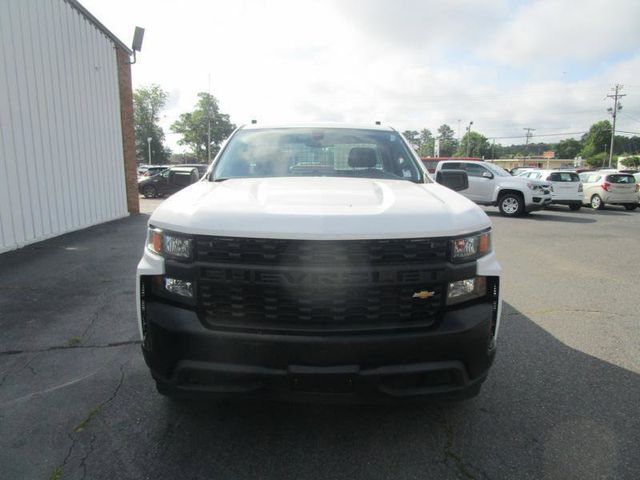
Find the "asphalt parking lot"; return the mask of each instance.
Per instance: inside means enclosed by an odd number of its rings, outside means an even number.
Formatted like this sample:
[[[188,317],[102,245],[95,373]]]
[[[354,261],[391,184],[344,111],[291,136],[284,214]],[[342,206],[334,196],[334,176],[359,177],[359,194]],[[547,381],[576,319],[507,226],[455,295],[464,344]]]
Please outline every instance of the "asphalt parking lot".
[[[444,479],[640,478],[640,334],[638,316],[640,213],[613,207],[604,211],[553,209],[514,219],[501,218],[493,208],[487,209],[494,223],[494,244],[504,268],[504,306],[497,361],[479,397],[465,402],[443,402],[407,407],[362,407],[273,404],[174,404],[157,395],[140,353],[134,309],[134,270],[141,253],[147,215],[135,216],[46,241],[0,257],[0,479],[121,479],[359,478]],[[144,201],[142,211],[149,213],[155,203]]]

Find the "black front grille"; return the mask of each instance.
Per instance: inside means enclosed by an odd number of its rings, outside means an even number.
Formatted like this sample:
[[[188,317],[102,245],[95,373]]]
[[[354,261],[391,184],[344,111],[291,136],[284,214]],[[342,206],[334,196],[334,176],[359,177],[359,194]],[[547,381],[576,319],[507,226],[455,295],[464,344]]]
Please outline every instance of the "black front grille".
[[[196,238],[196,259],[203,262],[252,265],[354,265],[429,264],[447,261],[447,239],[400,239],[378,240],[342,240],[344,241],[265,239],[222,237],[207,237],[201,236]]]
[[[404,327],[418,324],[422,327],[431,325],[436,320],[436,315],[442,305],[442,294],[440,286],[432,287],[427,291],[434,293],[430,298],[413,298],[415,292],[427,290],[424,285],[342,286],[320,288],[312,286],[292,287],[260,285],[243,283],[217,283],[202,281],[199,290],[199,309],[202,320],[210,327],[234,327],[277,328],[340,330],[374,327],[383,325],[389,327]]]
[[[435,323],[444,304],[442,296],[444,273],[447,267],[448,239],[347,240],[343,241],[264,239],[198,236],[196,240],[195,258],[198,265],[197,288],[197,310],[202,323],[211,328],[241,328],[336,331],[388,328],[427,327]],[[413,298],[417,292],[429,292],[421,298]]]

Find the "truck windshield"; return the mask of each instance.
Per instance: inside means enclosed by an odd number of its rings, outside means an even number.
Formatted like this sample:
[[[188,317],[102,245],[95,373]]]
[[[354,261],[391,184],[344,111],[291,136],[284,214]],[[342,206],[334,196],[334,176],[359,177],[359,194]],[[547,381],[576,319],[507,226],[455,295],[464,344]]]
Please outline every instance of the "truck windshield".
[[[406,180],[418,183],[424,182],[422,171],[401,137],[397,132],[376,130],[333,128],[275,128],[240,130],[234,135],[216,163],[211,179],[215,181],[237,178],[321,176],[371,178]]]
[[[510,177],[511,175],[510,173],[501,167],[494,164],[492,164],[487,162],[482,164],[490,170],[493,174],[497,176]]]

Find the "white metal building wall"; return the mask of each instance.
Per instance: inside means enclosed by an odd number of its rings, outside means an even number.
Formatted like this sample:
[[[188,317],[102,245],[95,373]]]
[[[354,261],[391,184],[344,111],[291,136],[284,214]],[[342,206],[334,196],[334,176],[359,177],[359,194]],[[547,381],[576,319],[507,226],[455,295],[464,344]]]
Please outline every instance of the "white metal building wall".
[[[0,0],[0,253],[56,235],[125,216],[127,210],[116,53],[114,43],[75,9],[63,0]]]

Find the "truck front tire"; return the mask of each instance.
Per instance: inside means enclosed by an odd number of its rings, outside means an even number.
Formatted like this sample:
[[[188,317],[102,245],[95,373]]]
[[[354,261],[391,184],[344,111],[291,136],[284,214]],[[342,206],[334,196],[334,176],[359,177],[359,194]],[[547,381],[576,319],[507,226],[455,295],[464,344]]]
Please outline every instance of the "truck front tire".
[[[514,193],[505,193],[500,196],[498,202],[498,206],[500,211],[502,215],[509,217],[521,216],[524,211],[524,202],[522,196],[518,194]]]

